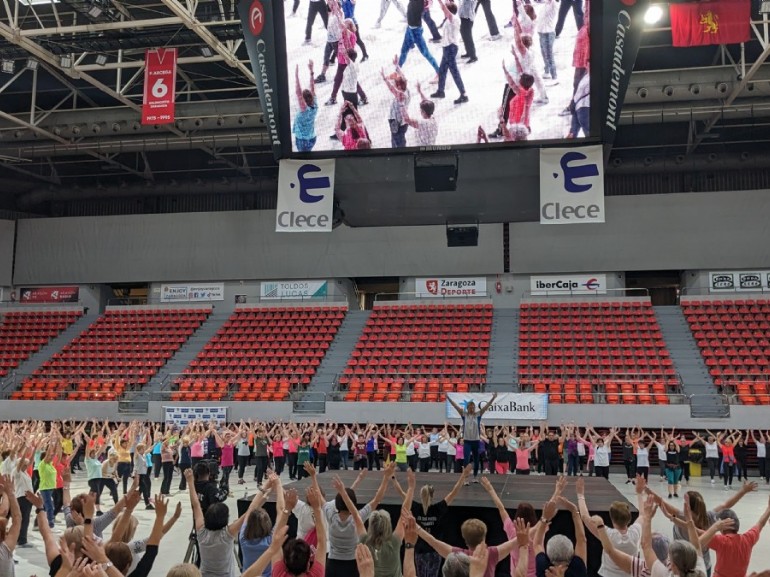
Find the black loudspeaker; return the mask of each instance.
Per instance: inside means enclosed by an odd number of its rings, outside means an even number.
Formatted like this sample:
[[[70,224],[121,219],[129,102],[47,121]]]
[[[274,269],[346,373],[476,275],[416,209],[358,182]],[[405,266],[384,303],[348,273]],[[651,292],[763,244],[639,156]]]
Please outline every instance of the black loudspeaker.
[[[416,155],[414,169],[415,192],[440,192],[455,191],[457,186],[458,170],[458,166],[457,157],[453,155]]]
[[[478,238],[479,230],[477,225],[447,225],[446,233],[447,237],[447,247],[473,247],[478,246]]]

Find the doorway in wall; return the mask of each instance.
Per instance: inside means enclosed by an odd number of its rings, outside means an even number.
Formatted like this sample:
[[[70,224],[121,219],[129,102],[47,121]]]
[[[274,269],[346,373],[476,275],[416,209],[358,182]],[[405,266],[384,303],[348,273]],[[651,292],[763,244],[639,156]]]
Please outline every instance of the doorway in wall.
[[[143,283],[132,283],[130,284],[125,283],[110,285],[112,295],[107,305],[141,305],[148,304],[149,286]]]
[[[682,271],[676,270],[666,270],[662,271],[631,271],[625,273],[626,281],[626,288],[643,288],[648,290],[650,295],[653,306],[669,306],[678,304],[681,285]],[[628,295],[634,295],[631,291]]]
[[[400,287],[399,282],[399,277],[361,277],[352,279],[356,287],[360,306],[362,310],[372,310],[375,300],[381,301],[386,300],[398,300]]]

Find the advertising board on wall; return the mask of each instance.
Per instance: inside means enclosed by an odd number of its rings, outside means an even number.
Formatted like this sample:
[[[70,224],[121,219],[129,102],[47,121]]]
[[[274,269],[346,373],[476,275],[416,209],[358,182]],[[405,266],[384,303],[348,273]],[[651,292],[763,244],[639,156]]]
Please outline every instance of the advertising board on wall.
[[[142,124],[146,125],[151,124],[158,125],[174,123],[175,117],[175,93],[177,62],[177,48],[160,48],[158,49],[147,49],[145,58],[144,88],[142,110]]]
[[[533,393],[500,393],[495,400],[494,405],[487,410],[484,415],[484,421],[504,421],[509,422],[519,420],[533,421],[548,420],[548,395]],[[446,404],[446,416],[449,420],[458,418],[457,412],[448,399],[450,399],[463,408],[472,401],[476,404],[477,410],[483,408],[491,399],[493,395],[489,393],[448,393]]]
[[[530,291],[532,296],[545,296],[559,294],[606,294],[607,290],[607,281],[606,274],[581,274],[579,275],[543,275],[530,277]]]
[[[276,232],[331,232],[333,227],[335,161],[332,159],[309,162],[290,160],[279,160],[278,194],[276,216]]]
[[[199,302],[224,301],[224,283],[218,283],[204,284],[167,284],[161,285],[160,301],[165,303],[174,302]]]
[[[184,427],[196,421],[214,422],[223,423],[227,422],[227,407],[194,407],[196,406],[184,407],[164,406],[164,423],[171,424],[180,427]]]
[[[260,288],[260,299],[265,300],[298,299],[309,299],[313,298],[326,297],[328,293],[328,282],[316,280],[294,280],[292,281],[278,281],[262,282]]]
[[[79,300],[79,286],[54,286],[52,287],[37,287],[27,288],[25,287],[18,289],[19,295],[19,302],[24,303],[77,303]]]
[[[770,270],[757,270],[753,271],[743,271],[709,272],[709,292],[762,292],[770,290]]]
[[[580,224],[605,223],[605,217],[603,167],[603,149],[600,145],[577,148],[544,148],[540,150],[540,224]]]
[[[417,298],[448,297],[483,297],[487,295],[487,282],[485,277],[432,277],[428,278],[417,278],[416,281],[415,291]]]

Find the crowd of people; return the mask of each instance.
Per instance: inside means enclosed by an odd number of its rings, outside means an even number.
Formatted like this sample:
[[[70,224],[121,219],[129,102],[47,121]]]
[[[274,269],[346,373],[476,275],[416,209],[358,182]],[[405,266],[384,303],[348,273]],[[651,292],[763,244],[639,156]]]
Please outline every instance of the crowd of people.
[[[421,577],[481,575],[491,577],[498,562],[510,557],[512,577],[578,577],[586,574],[586,530],[603,543],[602,577],[645,576],[705,577],[713,572],[721,577],[745,577],[752,550],[770,516],[770,503],[753,528],[740,534],[740,521],[732,508],[742,497],[758,489],[758,482],[746,482],[722,504],[709,509],[700,493],[688,489],[678,501],[682,478],[696,448],[701,448],[711,479],[721,474],[728,489],[736,477],[747,479],[748,448],[755,450],[762,480],[768,482],[766,455],[770,432],[732,431],[685,434],[672,431],[649,432],[637,428],[601,430],[569,424],[553,427],[483,426],[484,411],[471,404],[456,407],[462,425],[437,427],[319,423],[194,422],[184,426],[138,422],[7,422],[0,425],[0,576],[15,576],[14,549],[29,547],[28,533],[34,525],[43,541],[51,576],[149,576],[161,541],[183,513],[181,502],[169,516],[168,498],[178,475],[178,491],[189,493],[198,563],[175,566],[167,575],[217,577],[273,575]],[[507,542],[486,546],[487,525],[474,518],[462,524],[463,543],[445,543],[441,520],[465,485],[478,482],[499,512]],[[590,514],[582,475],[608,477],[612,445],[619,445],[628,483],[635,483],[640,517],[632,524],[628,502],[614,502],[609,512],[612,527]],[[553,496],[546,505],[520,503],[512,516],[486,475],[557,475]],[[233,521],[226,503],[232,484],[250,481],[253,471],[257,491],[246,512]],[[416,489],[415,471],[457,475],[453,489],[437,501],[432,484]],[[360,508],[354,490],[365,474],[373,469],[382,470],[379,488],[369,503]],[[351,488],[334,476],[334,495],[324,495],[317,476],[351,468],[362,471]],[[573,517],[575,540],[545,532],[559,509]],[[379,506],[388,489],[396,492],[404,504],[397,524]],[[155,518],[147,539],[136,538],[138,523],[134,511],[141,503]],[[667,493],[654,492],[649,482],[652,452],[657,452],[661,478],[666,481]],[[657,509],[672,522],[672,539],[649,530]],[[287,482],[309,476],[311,486],[302,500]],[[72,475],[87,476],[88,492],[71,495]],[[563,498],[563,489],[574,482],[576,503]],[[288,539],[287,518],[297,517],[297,533]],[[277,518],[273,521],[262,506],[275,499]],[[62,515],[67,530],[59,532],[54,521]],[[101,501],[106,487],[112,507]]]
[[[373,6],[353,0],[309,0],[302,48],[299,41],[300,27],[289,27],[289,19],[296,16],[301,3],[295,0],[292,12],[287,17],[288,54],[296,97],[291,106],[292,128],[296,152],[319,150],[421,147],[450,144],[470,144],[483,141],[571,138],[590,135],[590,24],[588,0],[514,0],[503,8],[486,0],[407,0],[406,8],[397,0],[382,0],[373,28],[378,32],[364,43],[361,24],[364,15],[374,17]],[[399,49],[381,26],[392,3],[405,21]],[[559,109],[541,115],[534,124],[532,107],[546,107],[550,102],[548,90],[571,75],[571,89],[559,90]],[[478,46],[474,38],[473,25],[480,7],[484,14],[491,42]],[[313,55],[312,32],[318,15],[325,28],[326,40],[317,55]],[[574,34],[562,37],[570,8],[574,17]],[[452,77],[457,97],[446,103],[448,76]],[[492,117],[498,122],[491,130],[479,125]],[[469,67],[480,61],[485,73],[480,76]],[[501,102],[488,96],[500,89],[503,93]],[[387,131],[372,125],[387,120]],[[501,16],[505,23],[501,31],[496,20]],[[324,130],[331,123],[329,134],[318,134],[317,130]],[[441,52],[432,50],[430,44],[438,44]],[[309,73],[306,82],[302,71],[307,66]],[[372,53],[376,64],[366,64]],[[569,116],[569,122],[562,122],[558,116]],[[377,66],[367,74],[364,67]],[[424,26],[431,37],[426,40]]]

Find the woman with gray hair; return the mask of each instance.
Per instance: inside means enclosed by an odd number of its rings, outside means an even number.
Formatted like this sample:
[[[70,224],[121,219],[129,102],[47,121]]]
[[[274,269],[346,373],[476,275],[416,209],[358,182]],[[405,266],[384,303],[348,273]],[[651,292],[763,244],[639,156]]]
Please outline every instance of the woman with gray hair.
[[[565,567],[564,576],[569,577],[587,577],[587,545],[586,536],[582,520],[577,506],[562,496],[559,496],[545,504],[535,533],[536,573],[537,577],[546,577],[546,573],[553,567]],[[569,511],[572,517],[576,539],[574,547],[568,536],[556,535],[550,538],[544,549],[544,538],[547,528],[557,513],[559,506]]]

